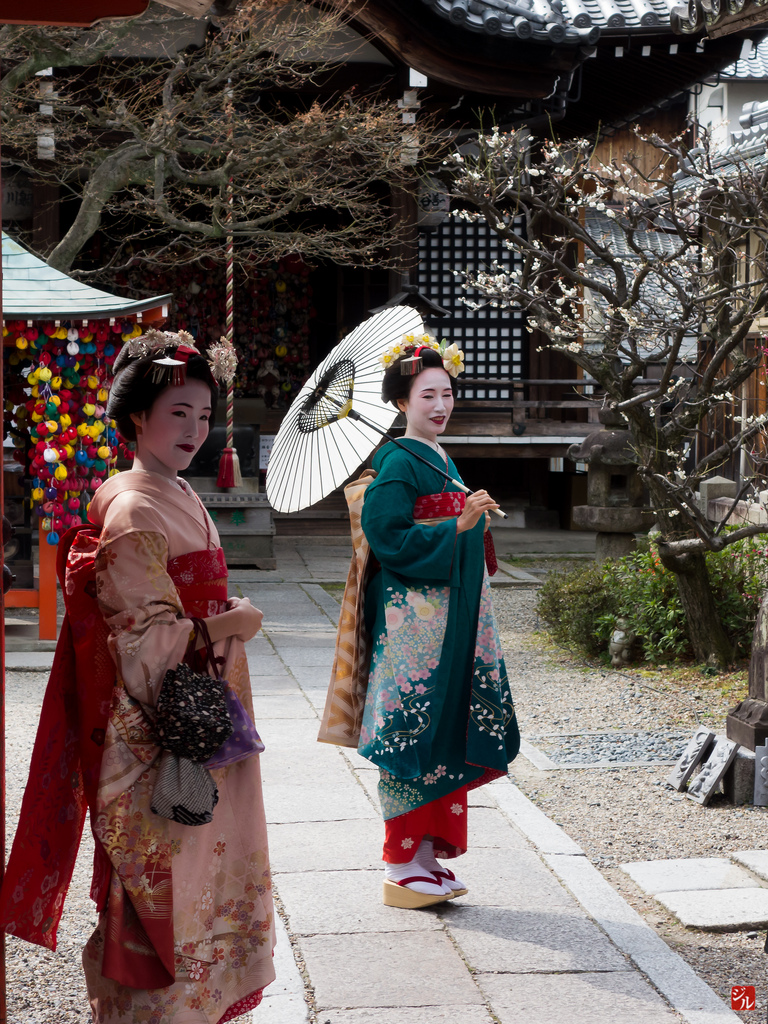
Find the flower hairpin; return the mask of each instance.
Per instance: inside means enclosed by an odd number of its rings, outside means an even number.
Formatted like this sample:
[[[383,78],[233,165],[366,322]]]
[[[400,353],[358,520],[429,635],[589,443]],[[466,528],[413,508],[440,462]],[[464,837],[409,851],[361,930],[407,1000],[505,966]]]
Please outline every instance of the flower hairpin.
[[[209,366],[214,379],[229,386],[234,380],[237,368],[237,357],[233,343],[222,335],[220,341],[210,346],[207,353]]]
[[[201,354],[192,335],[184,330],[173,332],[149,328],[140,336],[130,339],[127,343],[128,354],[132,358],[141,359],[155,355],[146,373],[151,373],[153,382],[177,386],[185,383],[187,362],[190,356]],[[207,360],[213,379],[218,383],[230,384],[234,379],[237,366],[237,356],[233,345],[223,336],[220,341],[211,346],[207,353]]]
[[[402,375],[414,375],[420,372],[423,367],[423,361],[420,354],[422,348],[427,347],[436,351],[442,356],[444,369],[454,378],[464,370],[464,354],[455,343],[448,345],[446,338],[439,342],[430,335],[426,333],[421,335],[409,334],[403,336],[401,341],[396,343],[385,350],[379,361],[385,369],[398,361]]]

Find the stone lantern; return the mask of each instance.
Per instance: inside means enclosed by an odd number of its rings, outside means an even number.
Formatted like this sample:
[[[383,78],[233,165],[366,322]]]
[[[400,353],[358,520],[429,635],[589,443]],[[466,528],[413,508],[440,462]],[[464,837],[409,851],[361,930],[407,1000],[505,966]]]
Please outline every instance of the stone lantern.
[[[573,508],[573,521],[577,526],[597,532],[596,545],[596,559],[601,560],[621,557],[635,548],[635,533],[648,529],[653,523],[653,514],[643,508],[643,486],[632,458],[631,435],[621,414],[603,407],[599,413],[601,428],[588,435],[580,444],[571,445],[567,456],[574,461],[585,461],[588,465],[588,504]]]

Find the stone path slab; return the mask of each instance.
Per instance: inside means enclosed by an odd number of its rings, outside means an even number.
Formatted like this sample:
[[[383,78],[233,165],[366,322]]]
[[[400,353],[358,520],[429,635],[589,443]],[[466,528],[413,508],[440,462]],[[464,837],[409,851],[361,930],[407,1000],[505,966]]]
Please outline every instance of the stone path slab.
[[[383,905],[381,896],[383,872],[378,864],[374,870],[309,871],[294,873],[279,872],[275,876],[280,895],[286,906],[291,907],[290,920],[292,932],[299,935],[344,934],[378,932],[394,934],[401,932],[421,932],[441,930],[442,926],[436,915],[409,912]]]
[[[440,916],[474,972],[502,972],[508,974],[548,974],[577,971],[622,971],[628,969],[627,962],[599,929],[580,912],[574,903],[549,904],[545,901],[522,911],[511,902],[507,907],[479,907],[453,902],[439,905]]]
[[[276,980],[267,988],[261,1005],[257,1011],[260,1021],[270,1024],[303,1024],[309,1019],[303,980],[296,964],[291,947],[289,937],[282,919],[276,914],[276,944],[274,958],[275,962]],[[242,1024],[248,1024],[247,1016]]]
[[[760,878],[768,881],[768,850],[751,850],[747,851],[739,851],[731,854],[731,859],[743,865]]]
[[[320,1021],[326,1009],[379,1008],[381,1024],[388,1022],[389,1007],[424,1007],[434,1005],[469,1006],[483,1004],[483,998],[457,951],[447,935],[441,931],[417,932],[350,934],[312,936],[302,939],[301,948],[314,986]],[[411,1019],[418,1021],[423,1019],[420,1011]],[[462,1021],[461,1008],[455,1022]]]
[[[533,848],[521,849],[518,840],[517,849],[474,849],[472,858],[464,857],[456,863],[455,871],[470,888],[472,907],[511,907],[523,911],[537,907],[548,908],[555,906],[566,908],[573,905],[572,899],[554,875],[542,861],[540,856]]]
[[[269,844],[273,862],[279,865],[281,873],[304,872],[313,877],[317,873],[324,872],[377,870],[381,872],[382,827],[378,816],[365,819],[352,819],[340,821],[286,823],[272,826],[269,833]]]
[[[334,790],[332,783],[326,789],[323,783],[300,788],[287,785],[271,784],[265,796],[265,807],[268,824],[292,822],[327,821],[369,817],[374,818],[375,813],[362,792]]]
[[[379,1009],[358,1008],[350,1010],[322,1010],[322,1024],[423,1024],[479,1024],[497,1024],[484,1007],[473,1005],[440,1005],[399,1008],[387,1007],[385,1017]]]
[[[13,651],[5,651],[5,667],[7,671],[28,671],[49,673],[53,664],[54,651],[25,652]]]
[[[685,927],[717,932],[757,929],[768,927],[768,889],[755,887],[669,892],[661,893],[655,898],[678,918]]]
[[[641,978],[632,972],[588,973],[516,976],[511,984],[508,975],[479,975],[475,978],[480,988],[488,997],[501,1024],[637,1024],[675,1024],[679,1019]]]
[[[754,888],[757,884],[755,878],[726,858],[688,858],[624,863],[619,866],[649,895],[690,890],[706,890],[744,888]]]

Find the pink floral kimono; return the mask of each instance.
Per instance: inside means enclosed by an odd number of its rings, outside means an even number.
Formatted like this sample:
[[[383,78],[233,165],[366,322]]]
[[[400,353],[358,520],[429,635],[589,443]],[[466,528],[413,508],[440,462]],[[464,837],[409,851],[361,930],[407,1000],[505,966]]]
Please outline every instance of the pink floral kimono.
[[[226,591],[225,568],[215,527],[198,499],[182,480],[172,481],[156,474],[133,470],[112,478],[96,492],[89,518],[102,529],[96,572],[98,602],[111,633],[109,647],[117,668],[117,681],[104,744],[94,829],[112,864],[108,906],[84,951],[84,966],[95,1021],[122,1024],[173,1021],[177,1024],[216,1024],[233,1018],[258,1004],[264,987],[273,980],[273,913],[259,759],[257,755],[212,773],[220,794],[211,824],[187,827],[151,813],[150,802],[158,750],[152,742],[138,702],[154,706],[166,671],[182,661],[191,631],[185,611],[207,616],[225,610]],[[174,982],[138,990],[115,981],[125,963],[128,969],[146,953],[147,940]],[[227,658],[223,673],[252,714],[249,674],[243,643],[232,637],[216,645],[216,654]],[[122,926],[125,948],[110,950],[110,938]],[[113,958],[117,970],[102,969]]]
[[[133,470],[111,477],[96,493],[89,512],[96,531],[78,532],[60,567],[68,609],[46,694],[28,787],[0,901],[0,927],[55,950],[56,932],[88,803],[96,851],[91,894],[99,908],[99,922],[82,955],[94,1023],[116,1024],[224,1024],[259,1004],[264,989],[273,979],[274,926],[266,832],[258,754],[212,772],[220,796],[209,825],[184,826],[152,813],[150,804],[159,753],[144,706],[154,706],[166,672],[181,662],[191,636],[189,615],[208,617],[226,609],[227,571],[216,530],[202,504],[187,485],[150,472]],[[226,659],[222,672],[252,715],[248,666],[242,641],[230,638],[215,645],[217,656]]]

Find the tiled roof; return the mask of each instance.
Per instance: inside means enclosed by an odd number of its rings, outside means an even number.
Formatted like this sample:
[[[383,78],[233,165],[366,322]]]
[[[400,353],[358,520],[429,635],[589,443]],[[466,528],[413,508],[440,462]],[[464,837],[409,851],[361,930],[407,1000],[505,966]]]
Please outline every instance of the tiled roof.
[[[475,32],[496,36],[526,39],[558,45],[593,44],[602,36],[621,36],[643,34],[656,34],[670,30],[681,35],[703,35],[723,18],[762,7],[764,0],[665,0],[421,0],[431,9],[454,24]]]
[[[740,59],[719,73],[722,79],[768,79],[768,38],[754,46],[749,57],[745,59]]]
[[[657,275],[650,273],[641,285],[639,299],[634,308],[642,319],[647,314],[650,330],[644,342],[644,352],[647,357],[658,350],[657,345],[663,342],[659,326],[666,314],[669,323],[674,323],[679,305],[677,290]],[[590,209],[586,213],[586,229],[593,238],[608,248],[614,257],[623,257],[624,271],[631,280],[633,274],[633,263],[640,267],[640,257],[628,246],[626,235],[617,222],[605,213]],[[634,242],[644,254],[672,254],[677,250],[679,242],[676,236],[660,231],[635,231]],[[599,322],[608,312],[608,303],[600,293],[589,291],[586,300],[598,322],[587,333],[588,345],[602,346]],[[680,349],[680,359],[685,362],[695,359],[697,351],[695,336],[686,336]],[[609,284],[614,282],[609,269],[601,270],[599,264],[591,267],[591,274]],[[675,274],[674,261],[666,267],[667,273]],[[637,337],[638,344],[642,344],[642,337]]]
[[[626,34],[628,29],[637,30],[669,29],[671,13],[678,0],[515,0],[422,0],[438,13],[453,23],[474,31],[496,36],[535,40],[552,44],[594,44],[602,34]]]
[[[140,300],[123,298],[74,280],[33,255],[3,232],[2,237],[2,310],[4,319],[62,319],[99,318],[130,315],[168,304],[172,298],[171,294]]]

